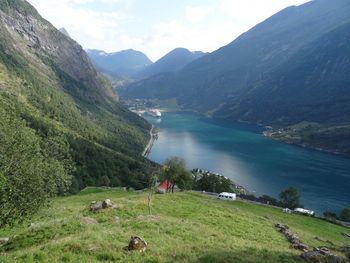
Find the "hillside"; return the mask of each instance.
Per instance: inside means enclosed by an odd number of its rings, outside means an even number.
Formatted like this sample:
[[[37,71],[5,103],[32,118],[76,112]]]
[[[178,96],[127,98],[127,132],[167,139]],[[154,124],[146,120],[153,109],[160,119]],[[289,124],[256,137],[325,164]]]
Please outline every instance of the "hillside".
[[[87,53],[92,61],[99,70],[112,76],[118,78],[129,78],[133,76],[137,72],[152,64],[152,62],[144,53],[130,49],[112,53],[107,53],[103,51],[99,50],[87,50]]]
[[[154,63],[146,67],[138,72],[134,75],[136,79],[144,79],[162,73],[172,72],[176,72],[180,70],[193,61],[205,55],[205,53],[198,51],[192,52],[184,48],[176,48],[164,56]]]
[[[321,220],[303,216],[283,213],[278,209],[255,205],[240,201],[231,202],[219,200],[196,193],[179,193],[153,196],[152,216],[148,216],[147,193],[141,193],[95,189],[88,189],[75,196],[57,198],[53,200],[52,207],[41,211],[30,223],[26,222],[19,226],[0,230],[0,237],[10,237],[10,241],[0,247],[1,258],[3,263],[18,262],[133,262],[272,262],[304,262],[300,256],[301,252],[291,248],[287,239],[275,229],[274,224],[279,223],[287,224],[293,232],[297,234],[302,241],[312,247],[326,246],[341,256],[340,248],[349,242],[348,238],[342,235],[347,229]],[[128,245],[129,238],[134,235],[142,236],[148,243],[148,250],[144,253],[124,251],[124,247]],[[117,207],[95,212],[89,211],[89,203],[94,200],[103,200],[107,198],[111,199]]]
[[[349,87],[350,79],[348,72],[350,68],[349,60],[350,4],[347,0],[328,1],[324,0],[315,0],[300,6],[287,8],[267,19],[239,37],[228,45],[191,63],[177,73],[160,75],[130,85],[119,91],[122,97],[137,98],[176,99],[179,105],[186,109],[193,109],[207,115],[222,119],[248,121],[278,128],[297,124],[304,121],[318,123],[327,127],[345,126],[349,124],[350,109],[349,107],[350,91]],[[348,131],[344,130],[337,140],[341,144]],[[329,140],[321,142],[323,148],[330,149]],[[343,153],[345,149],[336,149]]]
[[[72,159],[72,169],[74,176],[71,192],[74,192],[88,185],[121,185],[142,188],[144,172],[150,164],[140,156],[149,138],[150,125],[145,121],[119,104],[118,99],[109,82],[97,73],[86,54],[80,45],[53,27],[49,22],[42,18],[30,4],[23,0],[6,0],[0,2],[0,108],[1,120],[9,119],[8,127],[3,127],[8,134],[15,134],[16,130],[11,123],[20,123],[41,145],[42,151],[47,151],[60,159],[61,149],[68,145],[68,159]]]

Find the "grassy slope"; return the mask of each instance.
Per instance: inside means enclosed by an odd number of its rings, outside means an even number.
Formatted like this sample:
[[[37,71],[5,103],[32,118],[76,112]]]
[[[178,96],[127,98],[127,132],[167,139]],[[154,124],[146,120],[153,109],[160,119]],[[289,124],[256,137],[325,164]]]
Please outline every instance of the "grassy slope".
[[[37,225],[33,229],[29,228],[27,223],[12,229],[4,229],[0,231],[0,237],[9,236],[17,236],[14,240],[0,249],[1,262],[84,262],[118,261],[123,262],[302,262],[299,256],[299,252],[290,248],[288,241],[274,229],[274,224],[278,222],[289,225],[302,241],[312,246],[322,246],[339,247],[348,242],[340,233],[348,231],[341,227],[317,219],[296,215],[285,214],[278,210],[250,204],[243,202],[229,202],[221,201],[194,193],[183,193],[164,195],[155,195],[153,201],[153,213],[155,218],[139,218],[140,215],[147,215],[147,195],[143,193],[130,193],[122,191],[104,191],[92,189],[75,196],[54,199],[52,208],[44,210],[32,221]],[[149,246],[146,254],[130,253],[123,250],[132,235],[142,235],[148,242]],[[98,213],[88,211],[88,205],[91,201],[110,198],[119,206],[115,209],[111,209]],[[98,225],[85,225],[80,223],[82,217],[91,217],[97,219]],[[325,241],[330,240],[335,245],[315,240],[316,236]],[[120,218],[118,223],[114,222],[115,215]]]

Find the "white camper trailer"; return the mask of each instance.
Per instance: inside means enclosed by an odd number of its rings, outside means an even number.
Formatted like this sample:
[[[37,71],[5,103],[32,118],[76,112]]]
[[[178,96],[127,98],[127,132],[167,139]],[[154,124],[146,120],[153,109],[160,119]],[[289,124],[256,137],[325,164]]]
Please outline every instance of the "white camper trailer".
[[[315,212],[314,211],[301,208],[295,208],[294,211],[296,213],[307,215],[312,216],[316,215],[315,214]]]
[[[227,200],[232,201],[236,200],[236,194],[234,193],[223,192],[218,195],[218,199],[223,200]]]

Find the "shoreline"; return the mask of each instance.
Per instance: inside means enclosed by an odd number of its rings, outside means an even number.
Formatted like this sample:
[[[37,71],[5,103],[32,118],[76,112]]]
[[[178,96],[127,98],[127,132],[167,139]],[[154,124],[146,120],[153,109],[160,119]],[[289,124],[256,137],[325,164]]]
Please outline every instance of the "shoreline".
[[[157,133],[155,131],[155,127],[152,123],[152,126],[149,132],[150,136],[150,139],[143,152],[142,151],[142,156],[146,158],[147,158],[150,153],[153,146],[154,142],[157,138]]]

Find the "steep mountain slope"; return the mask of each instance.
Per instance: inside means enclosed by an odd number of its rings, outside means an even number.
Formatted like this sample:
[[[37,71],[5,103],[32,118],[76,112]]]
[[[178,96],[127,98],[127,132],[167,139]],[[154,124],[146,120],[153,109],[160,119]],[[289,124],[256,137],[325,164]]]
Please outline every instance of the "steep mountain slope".
[[[350,40],[349,36],[350,24],[350,2],[346,0],[315,0],[298,7],[293,6],[285,9],[259,24],[228,45],[191,63],[177,73],[159,75],[131,85],[120,91],[121,96],[129,98],[153,98],[164,99],[175,98],[179,104],[185,108],[194,109],[208,115],[229,120],[241,120],[282,127],[296,124],[303,121],[320,123],[328,133],[328,127],[340,127],[335,135],[337,145],[349,145],[348,128],[350,112],[349,102],[350,98],[350,75],[346,73],[350,71],[349,56]],[[334,151],[329,139],[329,134],[322,135],[311,132],[311,136],[319,138],[328,137],[326,141],[319,143],[325,148]],[[339,151],[350,153],[350,146]],[[308,140],[309,144],[315,144]]]
[[[48,22],[42,18],[30,4],[23,0],[3,0],[0,4],[0,107],[14,118],[22,120],[44,141],[48,138],[62,137],[68,143],[74,164],[75,171],[72,192],[87,185],[129,185],[135,187],[142,187],[144,172],[148,165],[140,155],[148,139],[149,124],[120,105],[109,83],[98,74],[80,45],[57,30]]]
[[[70,36],[67,30],[63,27],[59,29],[59,31],[68,37],[70,37]]]
[[[271,81],[275,76],[288,80],[287,76],[281,76],[281,70],[292,61],[298,61],[301,51],[311,47],[315,42],[320,41],[322,37],[350,21],[350,2],[345,0],[328,1],[324,0],[316,0],[298,7],[288,7],[245,33],[228,45],[191,63],[178,73],[161,77],[152,78],[132,85],[121,91],[121,95],[128,97],[150,97],[149,94],[157,96],[159,91],[160,98],[176,98],[181,105],[208,113],[218,112],[217,117],[237,117],[239,108],[240,119],[245,119],[244,113],[248,113],[253,109],[249,107],[241,108],[240,101],[246,101],[246,96],[251,96],[252,92],[258,91],[268,94],[273,88],[263,84]],[[286,120],[291,117],[278,116],[279,109],[282,105],[273,104],[274,110],[278,112],[272,122],[287,123],[280,118]],[[268,121],[255,116],[250,116],[256,121]],[[318,92],[329,93],[328,89],[324,88]],[[319,67],[314,69],[321,72],[325,69]],[[332,40],[336,48],[337,40]],[[222,107],[226,107],[227,111],[221,111]],[[345,48],[342,52],[347,55]],[[290,115],[294,115],[292,110]]]
[[[114,77],[122,77],[127,78],[133,76],[137,71],[141,70],[147,66],[152,64],[152,62],[144,53],[130,49],[122,51],[113,53],[107,53],[103,51],[97,50],[87,50],[87,54],[88,54],[92,61],[99,70],[110,75]]]
[[[184,48],[176,48],[161,58],[153,64],[150,65],[136,73],[135,76],[138,79],[142,79],[147,78],[160,73],[172,72],[176,72],[180,70],[188,64],[197,59],[203,56],[205,53],[198,51],[192,52]]]

